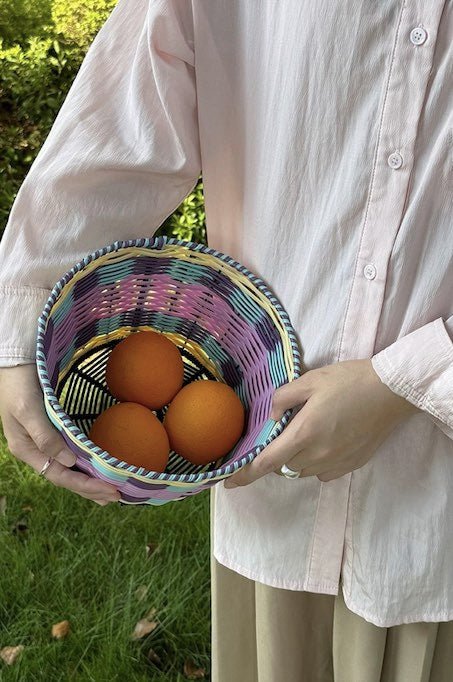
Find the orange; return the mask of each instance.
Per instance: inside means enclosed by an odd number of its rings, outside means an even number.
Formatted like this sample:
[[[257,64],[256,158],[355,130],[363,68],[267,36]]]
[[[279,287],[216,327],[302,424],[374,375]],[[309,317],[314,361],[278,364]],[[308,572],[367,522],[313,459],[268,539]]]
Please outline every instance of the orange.
[[[226,454],[231,450],[241,436],[244,427],[245,413],[241,401],[232,388],[222,382],[207,380],[199,380],[188,384],[182,388],[170,404],[164,418],[164,425],[169,437],[171,448],[192,463],[200,465],[213,461]]]
[[[184,368],[181,355],[176,345],[162,334],[151,331],[141,331],[132,333],[114,347],[108,359],[106,369],[106,382],[109,390],[113,396],[119,400],[139,403],[153,410],[159,409],[168,403],[182,387],[184,375]]]
[[[135,466],[158,472],[164,472],[169,456],[169,442],[167,434],[162,424],[149,408],[132,402],[125,402],[113,405],[100,414],[95,420],[89,432],[89,438],[97,445],[113,456]]]

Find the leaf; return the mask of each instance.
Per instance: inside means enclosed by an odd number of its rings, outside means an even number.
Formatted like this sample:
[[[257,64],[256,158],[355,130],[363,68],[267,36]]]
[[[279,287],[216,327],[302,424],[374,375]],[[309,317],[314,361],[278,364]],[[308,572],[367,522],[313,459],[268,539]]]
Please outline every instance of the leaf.
[[[142,585],[137,588],[135,592],[135,596],[138,601],[142,601],[144,600],[146,596],[148,591],[148,587],[146,585]]]
[[[153,607],[146,616],[146,620],[147,619],[151,621],[155,619],[157,613],[157,609],[154,607]]]
[[[155,630],[158,625],[157,621],[150,621],[146,618],[142,618],[144,619],[139,620],[135,626],[134,630],[131,636],[133,640],[141,639],[150,633]]]
[[[70,623],[67,619],[56,624],[52,625],[52,637],[56,639],[63,639],[67,637],[70,632]]]
[[[147,654],[147,659],[150,663],[159,668],[163,667],[162,661],[156,652],[151,648],[150,648]]]
[[[29,505],[25,505],[27,506],[21,507],[22,511],[26,512],[30,512],[33,511],[33,507]]]
[[[146,548],[146,557],[149,558],[156,552],[159,551],[159,547],[157,544],[153,543],[149,542],[151,543],[147,543]]]
[[[195,663],[190,659],[186,659],[184,663],[184,676],[188,679],[201,679],[205,677],[205,669],[197,667]]]
[[[6,514],[7,500],[6,496],[0,496],[0,516]]]
[[[14,664],[18,657],[24,649],[24,645],[19,645],[17,646],[7,646],[0,649],[0,658],[8,665]]]

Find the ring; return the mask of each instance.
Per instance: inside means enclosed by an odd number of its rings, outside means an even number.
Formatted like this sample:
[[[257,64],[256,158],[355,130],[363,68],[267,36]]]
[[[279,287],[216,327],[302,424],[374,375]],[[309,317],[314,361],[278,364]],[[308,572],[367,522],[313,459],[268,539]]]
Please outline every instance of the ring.
[[[290,468],[285,464],[283,464],[280,470],[283,475],[287,478],[292,479],[299,478],[300,472],[294,470]]]
[[[45,474],[54,460],[54,458],[53,457],[49,457],[39,472],[39,476],[45,476]]]

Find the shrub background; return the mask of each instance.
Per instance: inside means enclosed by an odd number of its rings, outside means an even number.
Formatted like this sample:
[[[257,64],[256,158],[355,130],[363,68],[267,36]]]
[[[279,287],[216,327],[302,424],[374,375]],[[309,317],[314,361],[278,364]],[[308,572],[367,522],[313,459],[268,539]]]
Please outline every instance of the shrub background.
[[[13,201],[24,178],[49,132],[91,42],[115,5],[117,0],[0,0],[0,239],[3,232]],[[204,242],[206,238],[202,181],[200,177],[196,188],[164,223],[158,232],[184,239]]]

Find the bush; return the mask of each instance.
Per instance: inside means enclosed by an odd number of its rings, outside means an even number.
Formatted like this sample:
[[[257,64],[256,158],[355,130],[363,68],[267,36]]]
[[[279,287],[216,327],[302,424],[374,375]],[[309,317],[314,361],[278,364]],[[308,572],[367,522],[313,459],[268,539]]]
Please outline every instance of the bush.
[[[0,236],[3,231],[14,199],[23,180],[45,139],[73,81],[90,43],[115,4],[116,0],[52,0],[6,0],[0,0]],[[194,191],[164,223],[159,231],[183,239],[205,242],[205,218],[201,178]],[[30,37],[32,23],[30,17],[34,17],[36,36]],[[6,23],[6,9],[14,7],[10,18]],[[30,16],[20,13],[25,12],[30,9]],[[11,44],[13,38],[17,38],[17,44]]]
[[[33,36],[43,37],[47,32],[48,26],[52,21],[51,15],[52,5],[52,0],[0,0],[0,35],[5,45],[10,45],[14,43],[18,43],[22,44],[28,37]]]
[[[105,21],[116,4],[118,0],[53,0],[52,9],[52,17],[54,24],[56,33],[64,36],[66,40],[86,50],[98,31],[100,27]]]

